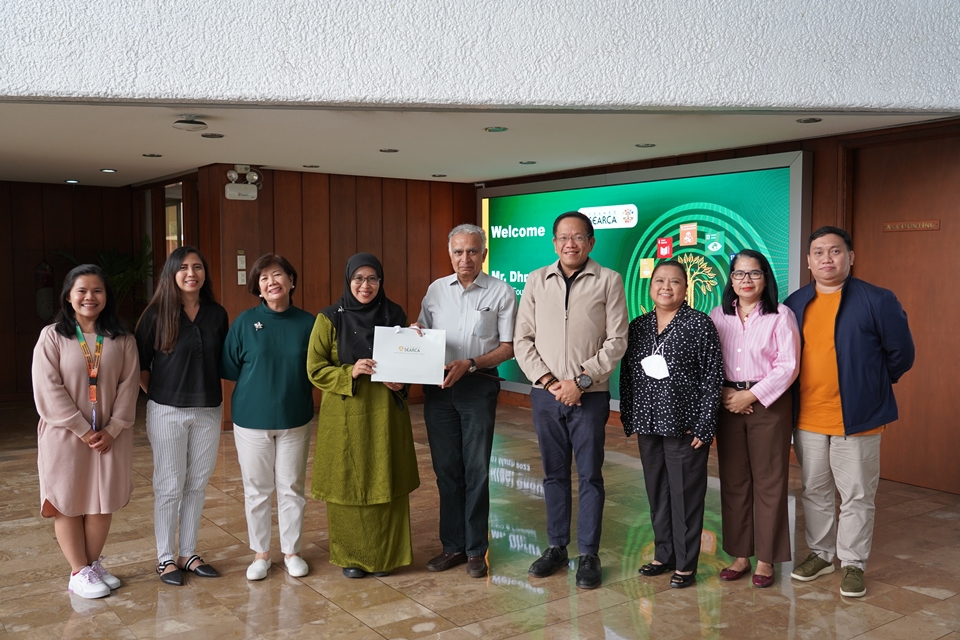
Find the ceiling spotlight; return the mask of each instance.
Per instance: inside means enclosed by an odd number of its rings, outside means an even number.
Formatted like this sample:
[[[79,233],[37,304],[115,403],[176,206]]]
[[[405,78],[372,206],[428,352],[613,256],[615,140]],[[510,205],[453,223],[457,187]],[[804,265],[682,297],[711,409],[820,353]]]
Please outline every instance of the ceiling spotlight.
[[[507,131],[508,129],[507,127],[495,126],[490,126],[492,127],[487,127],[483,130],[489,133],[498,133]]]
[[[656,144],[652,143],[639,143],[634,145],[636,146],[634,147],[641,148],[652,148],[656,146]]]
[[[442,178],[447,177],[447,174],[432,174],[432,177],[437,178]]]
[[[303,168],[307,168],[311,169],[320,168],[319,165],[311,164],[305,164],[307,165],[302,165]]]
[[[226,173],[228,179],[231,183],[235,183],[238,179],[239,175],[237,171],[230,169],[232,170],[228,170],[227,175]]]
[[[151,153],[146,153],[141,155],[144,157],[149,158],[159,158],[163,156],[161,154]]]
[[[171,125],[176,129],[186,131],[199,131],[204,130],[208,127],[206,123],[198,119],[199,116],[183,114]]]
[[[396,153],[400,150],[397,149],[389,148],[385,148],[378,150],[382,153]]]
[[[224,137],[224,134],[216,133],[205,133],[200,135],[204,138],[211,139],[219,139]]]
[[[822,122],[822,118],[812,117],[796,119],[796,123],[806,124],[810,124]]]
[[[116,170],[114,169],[105,168],[100,170],[100,171],[104,173],[116,173]]]
[[[519,164],[526,165],[531,165],[536,164],[536,161],[528,160],[524,160],[526,161],[520,161]]]
[[[68,179],[64,181],[66,182],[64,183],[71,184],[79,184],[79,181],[75,179]]]

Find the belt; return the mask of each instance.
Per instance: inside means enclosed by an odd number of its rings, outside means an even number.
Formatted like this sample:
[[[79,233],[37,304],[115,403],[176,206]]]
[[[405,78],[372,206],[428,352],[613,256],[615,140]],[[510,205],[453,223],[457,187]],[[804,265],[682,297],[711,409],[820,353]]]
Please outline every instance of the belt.
[[[742,381],[736,382],[734,381],[724,380],[722,386],[739,390],[748,390],[760,382],[758,381]]]

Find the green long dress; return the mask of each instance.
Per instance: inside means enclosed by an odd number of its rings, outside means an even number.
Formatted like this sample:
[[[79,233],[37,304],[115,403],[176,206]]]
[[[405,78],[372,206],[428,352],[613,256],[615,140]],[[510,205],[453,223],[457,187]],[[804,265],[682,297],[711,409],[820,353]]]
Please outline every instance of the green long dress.
[[[367,375],[352,379],[352,364],[340,364],[337,353],[336,329],[327,317],[320,313],[314,325],[307,354],[307,372],[313,384],[324,392],[319,413],[311,496],[327,502],[330,562],[340,567],[358,567],[369,572],[387,572],[413,562],[409,514],[409,495],[420,483],[409,412],[405,402],[400,407],[394,395],[383,383],[371,381]]]

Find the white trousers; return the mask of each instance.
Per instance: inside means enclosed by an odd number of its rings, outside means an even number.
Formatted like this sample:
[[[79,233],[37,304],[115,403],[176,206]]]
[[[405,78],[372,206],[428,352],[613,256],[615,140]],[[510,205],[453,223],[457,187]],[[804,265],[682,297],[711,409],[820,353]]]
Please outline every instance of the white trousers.
[[[805,520],[805,535],[808,548],[823,559],[832,562],[838,556],[842,566],[854,566],[864,571],[871,550],[875,516],[875,498],[879,479],[881,434],[865,436],[828,436],[794,429],[794,448],[801,467],[802,491],[801,501]],[[836,516],[835,494],[838,490],[841,498],[839,520]]]
[[[161,563],[175,559],[177,547],[176,534],[179,528],[179,556],[188,557],[195,555],[206,487],[216,464],[222,419],[222,407],[174,407],[148,401],[146,420],[147,435],[152,447],[154,462],[153,486],[155,497],[155,533],[157,541],[158,559]]]
[[[267,430],[244,428],[234,424],[234,435],[244,488],[246,518],[251,549],[258,553],[270,552],[272,522],[271,511],[271,496],[276,489],[281,550],[285,554],[298,554],[300,550],[305,508],[304,486],[310,436],[309,423],[300,427],[280,430]]]

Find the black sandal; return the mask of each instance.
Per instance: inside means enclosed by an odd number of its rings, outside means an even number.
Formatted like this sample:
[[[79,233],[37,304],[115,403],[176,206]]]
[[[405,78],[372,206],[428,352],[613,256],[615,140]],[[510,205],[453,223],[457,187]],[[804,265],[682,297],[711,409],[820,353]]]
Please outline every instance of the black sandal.
[[[688,587],[696,583],[696,571],[694,571],[690,574],[685,575],[676,573],[671,577],[670,583],[670,587],[679,589]]]
[[[197,577],[204,577],[211,578],[220,576],[219,572],[210,565],[205,563],[201,557],[197,555],[192,555],[185,564],[182,569],[186,571],[194,573]],[[199,563],[191,569],[191,566],[195,562]]]
[[[184,583],[183,575],[180,569],[173,560],[160,563],[156,568],[156,570],[162,582],[169,585],[178,586],[182,586]],[[165,569],[171,565],[177,567],[174,571],[166,572],[165,574]]]
[[[650,563],[641,566],[638,571],[642,576],[651,577],[658,576],[668,571],[672,571],[675,569],[675,565],[664,563],[658,564]]]

